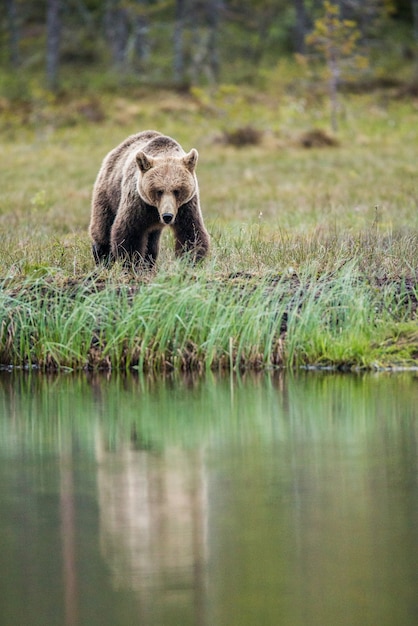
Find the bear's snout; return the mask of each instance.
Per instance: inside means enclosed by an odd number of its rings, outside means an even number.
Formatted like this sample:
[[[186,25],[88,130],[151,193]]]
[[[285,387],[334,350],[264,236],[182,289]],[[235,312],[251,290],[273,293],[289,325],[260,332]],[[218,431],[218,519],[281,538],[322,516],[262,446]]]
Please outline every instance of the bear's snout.
[[[162,216],[162,218],[165,224],[171,224],[174,219],[174,215],[171,213],[164,213]]]

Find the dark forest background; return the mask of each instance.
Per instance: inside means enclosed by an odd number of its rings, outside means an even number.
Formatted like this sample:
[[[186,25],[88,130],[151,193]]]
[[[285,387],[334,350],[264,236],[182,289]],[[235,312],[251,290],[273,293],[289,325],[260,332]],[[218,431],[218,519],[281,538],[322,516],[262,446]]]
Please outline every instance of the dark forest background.
[[[113,84],[152,84],[184,88],[220,82],[235,83],[257,83],[264,71],[277,66],[279,58],[314,54],[306,43],[316,21],[323,16],[326,3],[320,0],[22,0],[2,0],[0,28],[1,92],[4,97],[23,89],[30,76],[51,91],[88,84],[98,89]],[[368,71],[396,80],[401,66],[408,65],[416,74],[418,38],[418,0],[334,0],[341,20],[350,20],[358,30],[359,35],[356,45],[366,52],[369,59]]]

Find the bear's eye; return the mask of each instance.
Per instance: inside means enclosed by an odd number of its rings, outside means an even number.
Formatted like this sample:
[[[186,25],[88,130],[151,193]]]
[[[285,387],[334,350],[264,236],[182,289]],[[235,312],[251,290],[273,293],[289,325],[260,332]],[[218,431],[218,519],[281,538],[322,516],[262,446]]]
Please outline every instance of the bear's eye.
[[[155,193],[155,195],[157,199],[161,199],[162,195],[163,195],[163,191],[161,190],[156,190]]]
[[[176,199],[178,199],[179,198],[181,194],[181,190],[177,189],[175,189],[174,191],[173,189],[173,193]]]

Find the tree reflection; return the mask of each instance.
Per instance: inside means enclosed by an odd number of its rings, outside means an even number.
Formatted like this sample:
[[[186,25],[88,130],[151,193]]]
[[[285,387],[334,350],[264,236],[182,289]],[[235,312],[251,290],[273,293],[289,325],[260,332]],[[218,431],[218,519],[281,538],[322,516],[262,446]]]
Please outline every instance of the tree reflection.
[[[186,450],[176,447],[170,447],[160,451],[138,450],[130,443],[121,444],[115,452],[107,450],[101,438],[96,449],[98,464],[97,482],[100,517],[100,543],[102,552],[111,569],[113,585],[117,588],[128,588],[136,591],[140,598],[141,615],[145,616],[158,611],[163,619],[165,613],[186,614],[191,611],[195,613],[195,624],[204,624],[202,609],[205,590],[205,566],[207,559],[206,535],[207,521],[207,502],[206,473],[203,461],[203,453],[200,449]]]

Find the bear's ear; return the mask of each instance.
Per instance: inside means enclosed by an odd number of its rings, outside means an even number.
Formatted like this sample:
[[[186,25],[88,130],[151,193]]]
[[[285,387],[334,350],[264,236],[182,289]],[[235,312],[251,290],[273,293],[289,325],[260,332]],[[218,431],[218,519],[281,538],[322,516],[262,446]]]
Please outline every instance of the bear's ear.
[[[197,150],[193,148],[189,153],[184,156],[182,160],[186,168],[192,173],[194,172],[197,162],[198,158],[198,154]]]
[[[142,173],[144,173],[150,169],[154,166],[154,159],[148,156],[144,153],[144,152],[140,151],[136,154],[136,161],[139,168]]]

